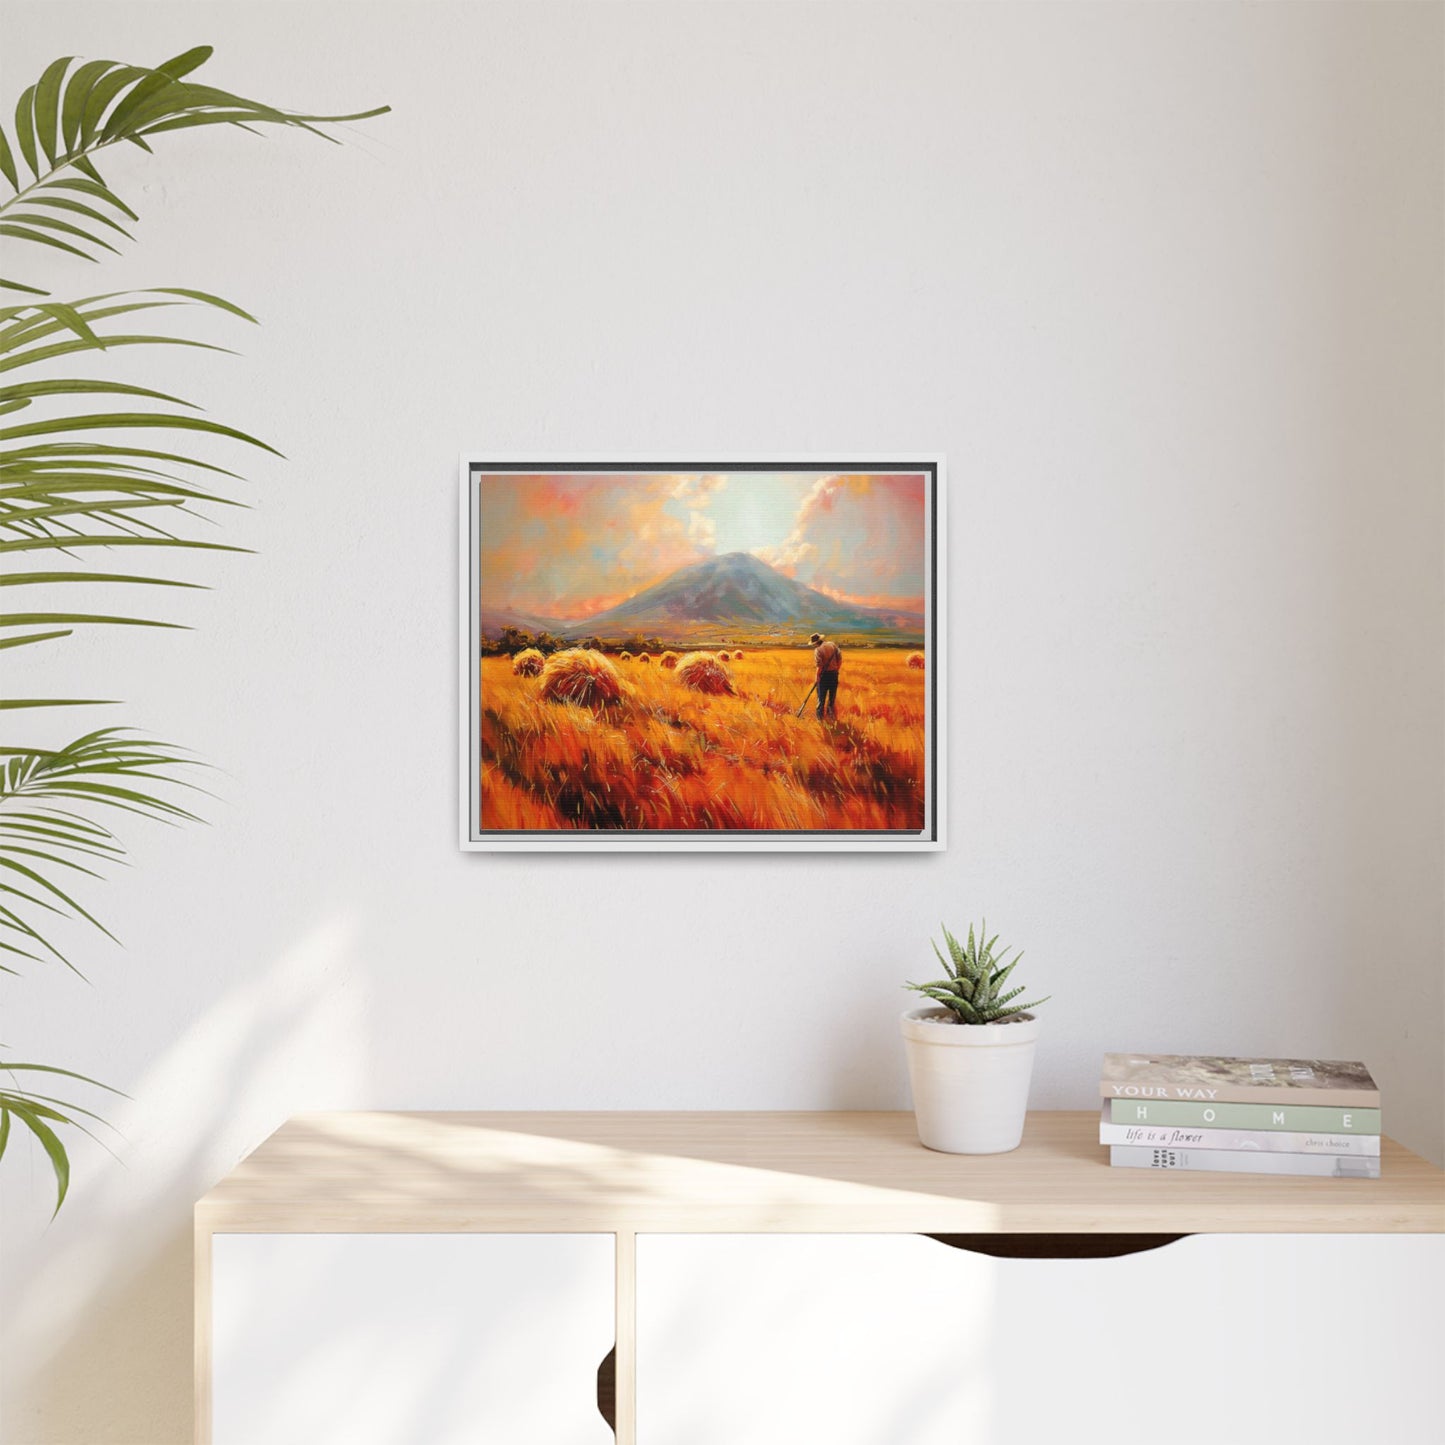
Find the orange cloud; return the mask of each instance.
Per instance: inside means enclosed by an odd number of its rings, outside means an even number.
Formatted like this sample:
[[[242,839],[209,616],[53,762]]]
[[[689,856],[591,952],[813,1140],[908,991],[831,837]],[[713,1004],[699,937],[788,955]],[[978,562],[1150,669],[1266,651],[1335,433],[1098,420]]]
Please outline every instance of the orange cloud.
[[[704,507],[709,504],[714,493],[726,487],[727,477],[721,474],[678,474],[671,478],[673,483],[671,497],[692,507]]]
[[[914,596],[887,594],[854,594],[845,592],[824,584],[813,583],[814,589],[835,600],[843,603],[890,611],[922,613],[925,609],[925,597],[921,594]]]
[[[571,599],[564,605],[550,610],[548,614],[562,621],[570,621],[584,619],[618,605],[634,594],[630,592],[604,594],[588,597]]]
[[[711,532],[697,513],[670,506],[682,477],[657,474],[568,474],[487,476],[480,480],[478,506],[481,603],[487,608],[570,620],[589,616],[634,594],[680,568],[711,554]],[[710,495],[716,486],[692,487],[693,506]]]

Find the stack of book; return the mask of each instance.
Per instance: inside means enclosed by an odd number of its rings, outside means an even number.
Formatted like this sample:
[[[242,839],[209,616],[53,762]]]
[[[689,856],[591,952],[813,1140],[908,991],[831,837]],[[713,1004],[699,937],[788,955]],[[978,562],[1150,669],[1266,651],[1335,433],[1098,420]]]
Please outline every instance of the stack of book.
[[[1102,1069],[1100,1142],[1110,1147],[1110,1164],[1121,1167],[1367,1178],[1379,1178],[1381,1121],[1379,1091],[1363,1063],[1319,1060],[1279,1060],[1194,1056],[1107,1054]]]

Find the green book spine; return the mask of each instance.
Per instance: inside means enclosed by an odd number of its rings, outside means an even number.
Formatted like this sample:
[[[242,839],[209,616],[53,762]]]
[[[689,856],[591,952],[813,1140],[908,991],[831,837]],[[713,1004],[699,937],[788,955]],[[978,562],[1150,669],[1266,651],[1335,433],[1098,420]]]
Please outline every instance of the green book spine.
[[[1358,1109],[1320,1106],[1170,1101],[1149,1101],[1114,1099],[1110,1101],[1112,1123],[1119,1124],[1162,1125],[1205,1127],[1214,1126],[1253,1129],[1377,1135],[1381,1132],[1380,1109]]]

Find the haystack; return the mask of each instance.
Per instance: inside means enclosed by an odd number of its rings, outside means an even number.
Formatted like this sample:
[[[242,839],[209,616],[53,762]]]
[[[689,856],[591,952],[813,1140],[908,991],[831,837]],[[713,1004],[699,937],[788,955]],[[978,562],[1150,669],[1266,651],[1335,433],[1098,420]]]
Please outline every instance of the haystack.
[[[627,650],[622,650],[618,655],[620,661],[628,661],[632,660],[633,654]]]
[[[745,656],[743,649],[737,649],[733,655],[735,660],[742,660]]]
[[[556,653],[547,659],[541,673],[540,693],[547,700],[590,706],[597,706],[618,701],[624,696],[625,685],[613,664],[601,654],[579,648],[571,648]]]
[[[636,660],[641,664],[650,664],[652,660],[651,655],[646,652],[642,652],[637,655]]]
[[[716,655],[718,660],[722,662],[727,662],[732,660],[732,653],[725,649],[720,651]]]
[[[711,653],[695,652],[684,656],[677,664],[677,679],[690,689],[709,694],[724,694],[731,695],[735,692],[729,671]]]
[[[666,651],[661,654],[659,661],[659,665],[665,669],[675,669],[678,664],[678,655],[672,651]]]
[[[911,652],[906,659],[906,665],[911,668],[920,669],[925,668],[925,657],[923,653],[917,652]]]
[[[540,651],[534,648],[528,648],[520,651],[513,656],[512,663],[512,669],[515,674],[528,677],[535,676],[542,671],[545,659]]]

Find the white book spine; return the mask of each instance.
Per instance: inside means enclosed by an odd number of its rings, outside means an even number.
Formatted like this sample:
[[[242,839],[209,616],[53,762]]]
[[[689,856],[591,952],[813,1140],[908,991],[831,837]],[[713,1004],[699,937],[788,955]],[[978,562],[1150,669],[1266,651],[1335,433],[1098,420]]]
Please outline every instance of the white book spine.
[[[1381,1174],[1379,1157],[1287,1154],[1221,1150],[1208,1150],[1114,1145],[1110,1147],[1110,1161],[1113,1166],[1146,1169],[1228,1172],[1348,1178],[1378,1178]]]
[[[1181,1149],[1199,1149],[1329,1156],[1378,1157],[1380,1152],[1380,1136],[1235,1129],[1216,1127],[1194,1129],[1183,1127],[1116,1124],[1105,1118],[1100,1122],[1100,1144]]]

